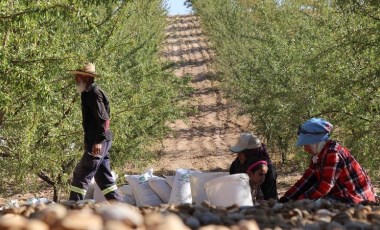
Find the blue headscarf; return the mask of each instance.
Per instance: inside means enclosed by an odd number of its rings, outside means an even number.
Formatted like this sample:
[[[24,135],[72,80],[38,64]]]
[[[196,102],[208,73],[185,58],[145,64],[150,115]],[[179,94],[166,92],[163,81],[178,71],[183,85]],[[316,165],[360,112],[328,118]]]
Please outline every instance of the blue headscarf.
[[[312,118],[308,120],[298,128],[298,139],[296,145],[297,146],[302,146],[310,144],[314,144],[319,142],[324,141],[329,139],[330,132],[332,131],[333,127],[333,125],[327,121],[323,119],[319,118]]]

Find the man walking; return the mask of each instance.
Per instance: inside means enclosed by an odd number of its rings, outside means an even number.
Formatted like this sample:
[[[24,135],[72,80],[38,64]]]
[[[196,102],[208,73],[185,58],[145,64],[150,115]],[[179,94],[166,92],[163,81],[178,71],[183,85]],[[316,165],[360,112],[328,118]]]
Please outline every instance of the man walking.
[[[95,71],[95,65],[91,63],[86,63],[82,69],[68,71],[75,76],[75,81],[78,93],[81,93],[82,120],[82,124],[84,131],[84,153],[81,159],[75,168],[71,184],[69,200],[82,200],[87,190],[89,183],[93,177],[107,200],[114,200],[123,201],[119,193],[110,169],[110,158],[108,152],[112,144],[112,134],[109,128],[110,124],[110,110],[108,98],[100,88],[95,83],[95,78],[99,77]]]

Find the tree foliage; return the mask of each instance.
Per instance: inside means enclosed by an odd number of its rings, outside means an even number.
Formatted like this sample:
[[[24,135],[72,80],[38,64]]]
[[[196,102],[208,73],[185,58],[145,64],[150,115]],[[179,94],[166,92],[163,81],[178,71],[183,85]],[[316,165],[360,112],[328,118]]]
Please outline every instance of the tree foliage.
[[[216,69],[220,70],[220,78],[229,97],[239,106],[241,113],[250,115],[257,132],[266,138],[270,145],[277,147],[281,153],[283,160],[287,159],[287,153],[294,151],[297,127],[307,119],[314,117],[324,117],[336,126],[332,136],[352,149],[352,153],[368,168],[376,170],[380,160],[379,154],[380,146],[380,122],[379,110],[380,100],[380,67],[379,63],[380,53],[380,9],[377,1],[329,1],[295,0],[276,1],[192,0],[191,3],[200,17],[217,53]]]
[[[35,181],[37,176],[55,188],[55,200],[59,199],[61,189],[67,187],[73,167],[81,154],[83,144],[80,108],[80,97],[76,93],[72,76],[67,74],[67,70],[79,68],[87,61],[94,62],[101,77],[97,82],[107,92],[111,105],[111,127],[115,136],[111,152],[114,166],[120,169],[127,163],[131,165],[140,165],[150,158],[149,149],[167,133],[167,123],[183,115],[184,109],[177,102],[185,97],[187,89],[187,82],[177,78],[166,70],[165,64],[159,61],[159,50],[164,38],[164,33],[166,13],[160,0],[142,1],[137,0],[109,1],[100,0],[84,1],[75,0],[23,1],[0,1],[0,151],[0,190],[5,191],[10,185],[13,189],[24,188],[31,185],[30,181]]]

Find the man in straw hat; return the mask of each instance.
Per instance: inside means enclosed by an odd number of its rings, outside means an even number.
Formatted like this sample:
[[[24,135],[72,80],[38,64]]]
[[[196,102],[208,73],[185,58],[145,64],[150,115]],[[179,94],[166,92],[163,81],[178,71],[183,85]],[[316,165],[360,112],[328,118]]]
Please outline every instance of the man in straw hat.
[[[82,124],[84,131],[84,153],[81,159],[77,165],[74,171],[70,189],[70,193],[69,200],[83,200],[90,182],[93,177],[107,200],[112,199],[122,201],[122,198],[119,193],[110,169],[110,158],[108,152],[112,143],[112,134],[109,128],[110,122],[110,111],[109,100],[103,91],[95,83],[95,78],[99,77],[95,71],[95,65],[91,63],[87,63],[80,69],[67,71],[71,74],[75,75],[75,81],[77,90],[81,95],[82,119]]]

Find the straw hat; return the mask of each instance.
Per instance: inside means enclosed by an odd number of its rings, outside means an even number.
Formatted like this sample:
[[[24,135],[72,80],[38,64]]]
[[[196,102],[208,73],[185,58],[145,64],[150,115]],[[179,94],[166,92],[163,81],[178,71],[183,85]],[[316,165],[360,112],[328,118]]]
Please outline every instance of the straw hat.
[[[100,77],[100,75],[97,75],[95,71],[95,65],[92,63],[85,63],[83,67],[81,69],[73,70],[69,70],[68,73],[76,75],[77,74],[93,77]]]

